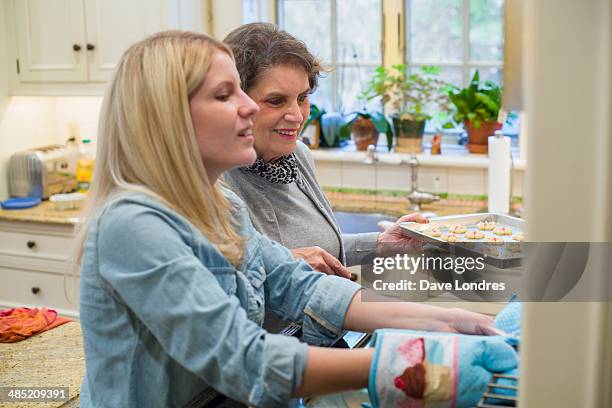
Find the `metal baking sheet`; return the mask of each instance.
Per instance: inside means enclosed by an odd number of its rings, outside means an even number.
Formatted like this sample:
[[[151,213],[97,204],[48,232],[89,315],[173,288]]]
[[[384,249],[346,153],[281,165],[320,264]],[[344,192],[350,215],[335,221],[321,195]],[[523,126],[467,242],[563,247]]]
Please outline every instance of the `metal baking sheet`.
[[[406,235],[434,245],[448,251],[458,250],[463,251],[472,256],[483,256],[486,263],[499,268],[507,268],[519,266],[523,257],[521,241],[516,241],[513,237],[519,234],[524,235],[525,221],[521,219],[498,213],[477,213],[431,218],[429,224],[421,224],[413,222],[402,223],[400,226]],[[475,240],[463,238],[464,234],[456,235],[463,241],[457,242],[448,242],[440,237],[432,237],[431,232],[432,228],[438,228],[442,234],[448,234],[449,229],[458,225],[464,225],[468,231],[477,230],[484,234],[484,238]],[[512,234],[500,236],[495,234],[491,231],[478,230],[477,226],[478,222],[494,222],[497,226],[512,228]],[[491,237],[503,238],[503,242],[498,244],[485,241]]]

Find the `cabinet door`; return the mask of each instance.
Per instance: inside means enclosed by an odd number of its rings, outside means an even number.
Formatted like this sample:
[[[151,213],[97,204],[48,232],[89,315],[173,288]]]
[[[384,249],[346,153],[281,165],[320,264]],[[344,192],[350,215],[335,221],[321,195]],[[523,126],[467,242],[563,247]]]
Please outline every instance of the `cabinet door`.
[[[87,80],[87,73],[83,0],[16,0],[15,5],[18,56],[20,68],[20,81],[25,82],[54,82],[63,81],[78,82]]]
[[[169,7],[164,6],[168,0],[85,0],[85,7],[87,36],[89,47],[88,54],[90,81],[99,81],[103,82],[109,80],[115,66],[124,51],[132,44],[151,34],[162,30],[168,27]]]

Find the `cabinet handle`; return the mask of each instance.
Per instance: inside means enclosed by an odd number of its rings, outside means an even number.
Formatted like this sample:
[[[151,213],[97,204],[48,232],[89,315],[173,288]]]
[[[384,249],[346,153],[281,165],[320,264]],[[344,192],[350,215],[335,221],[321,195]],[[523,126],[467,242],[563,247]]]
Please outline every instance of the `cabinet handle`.
[[[35,247],[36,246],[36,242],[34,241],[27,241],[27,247],[31,249]]]
[[[38,287],[32,287],[31,290],[32,294],[36,295],[40,292],[40,288]]]
[[[81,46],[78,44],[74,44],[72,48],[73,48],[73,50],[77,52],[81,50]]]
[[[90,51],[94,50],[95,48],[96,47],[92,44],[88,43],[86,46],[87,50]]]

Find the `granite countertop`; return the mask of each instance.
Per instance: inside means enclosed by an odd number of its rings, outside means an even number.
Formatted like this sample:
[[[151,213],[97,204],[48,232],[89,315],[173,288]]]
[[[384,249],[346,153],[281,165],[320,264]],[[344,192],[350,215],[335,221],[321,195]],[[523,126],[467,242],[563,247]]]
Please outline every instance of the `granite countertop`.
[[[335,211],[381,213],[397,217],[414,212],[409,209],[410,204],[405,195],[397,196],[390,196],[382,194],[363,194],[332,191],[325,191]],[[39,206],[22,210],[6,210],[0,209],[0,220],[5,220],[48,223],[73,225],[79,222],[82,210],[56,210],[51,202],[43,201]],[[439,216],[474,213],[487,211],[487,201],[482,199],[476,199],[460,197],[442,199],[436,202],[422,206],[422,211],[432,212]],[[522,204],[515,204],[512,209],[516,210],[521,208]]]
[[[401,196],[391,196],[372,194],[365,194],[329,191],[325,192],[330,201],[334,210],[335,211],[369,213],[381,213],[387,215],[399,217],[403,215],[413,213],[410,207],[410,203],[406,196],[408,193]],[[422,212],[433,212],[438,216],[442,216],[462,214],[467,214],[487,211],[487,201],[482,199],[460,198],[446,198],[430,204],[422,205]]]
[[[68,387],[70,401],[66,402],[49,402],[43,403],[21,402],[0,402],[0,408],[22,408],[45,407],[53,408],[60,407],[66,408],[73,407],[78,407],[78,398],[85,369],[82,332],[79,323],[71,322],[15,343],[0,343],[0,384],[4,387]]]
[[[73,225],[79,223],[81,210],[56,210],[51,202],[46,200],[34,207],[21,210],[8,210],[0,209],[0,220],[34,222]]]

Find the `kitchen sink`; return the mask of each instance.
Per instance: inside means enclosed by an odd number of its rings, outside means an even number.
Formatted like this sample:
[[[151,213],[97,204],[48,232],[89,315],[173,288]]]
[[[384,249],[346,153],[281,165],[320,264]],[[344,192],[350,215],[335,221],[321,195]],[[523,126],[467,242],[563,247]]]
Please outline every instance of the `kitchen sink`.
[[[377,224],[381,221],[385,221],[396,222],[397,217],[376,213],[343,212],[335,212],[334,214],[343,233],[357,233],[376,232],[380,232],[380,229]]]

